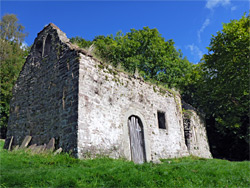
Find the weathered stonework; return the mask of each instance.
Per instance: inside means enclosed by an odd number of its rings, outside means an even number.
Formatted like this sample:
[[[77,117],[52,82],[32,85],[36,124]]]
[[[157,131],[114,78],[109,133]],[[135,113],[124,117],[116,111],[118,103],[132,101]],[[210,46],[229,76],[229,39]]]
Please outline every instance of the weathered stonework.
[[[161,158],[169,158],[186,156],[190,154],[205,157],[211,157],[208,146],[204,124],[200,123],[199,115],[195,114],[191,119],[192,125],[199,136],[195,141],[191,141],[188,150],[185,140],[181,102],[180,96],[147,83],[140,79],[117,70],[100,62],[83,50],[70,43],[65,34],[53,24],[48,24],[38,35],[14,88],[7,135],[9,137],[14,136],[13,145],[19,145],[27,134],[32,136],[31,144],[37,144],[48,143],[51,138],[55,138],[55,149],[62,147],[64,151],[72,151],[77,157],[82,158],[92,155],[104,154],[114,158],[123,157],[131,160],[131,135],[128,125],[128,120],[133,116],[139,120],[142,133],[142,146],[145,153],[145,161],[157,161]],[[159,128],[160,119],[164,118],[163,128]]]
[[[203,115],[197,113],[196,109],[182,101],[184,111],[183,116],[184,126],[184,130],[185,142],[187,146],[188,150],[191,155],[197,156],[205,158],[212,158],[212,156],[210,152],[208,141],[206,133],[206,129]]]
[[[42,32],[40,32],[35,40],[34,44],[16,83],[13,89],[13,96],[10,107],[10,115],[8,125],[7,137],[13,135],[14,137],[14,144],[21,144],[26,135],[31,135],[32,137],[31,144],[39,144],[48,143],[51,138],[55,137],[57,147],[63,147],[66,152],[77,147],[77,139],[78,97],[79,69],[78,56],[76,51],[70,49],[67,44],[69,41],[64,33],[52,25],[48,25]]]

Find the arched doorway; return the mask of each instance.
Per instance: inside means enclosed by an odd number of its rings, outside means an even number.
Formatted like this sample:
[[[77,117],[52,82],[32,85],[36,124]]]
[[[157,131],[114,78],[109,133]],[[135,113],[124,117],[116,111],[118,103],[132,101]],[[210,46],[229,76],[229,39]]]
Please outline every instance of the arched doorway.
[[[146,161],[145,148],[144,136],[143,125],[139,117],[133,115],[128,118],[128,125],[130,141],[131,157],[132,160],[136,163],[143,163]]]

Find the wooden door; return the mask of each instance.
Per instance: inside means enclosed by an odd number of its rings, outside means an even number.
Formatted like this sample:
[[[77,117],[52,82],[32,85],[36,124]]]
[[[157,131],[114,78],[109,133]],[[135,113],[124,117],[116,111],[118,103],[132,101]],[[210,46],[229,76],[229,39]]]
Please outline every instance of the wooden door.
[[[140,164],[144,162],[145,162],[145,146],[144,141],[143,126],[139,117],[133,116],[131,116],[128,120],[129,133],[130,137],[131,155],[133,161]]]

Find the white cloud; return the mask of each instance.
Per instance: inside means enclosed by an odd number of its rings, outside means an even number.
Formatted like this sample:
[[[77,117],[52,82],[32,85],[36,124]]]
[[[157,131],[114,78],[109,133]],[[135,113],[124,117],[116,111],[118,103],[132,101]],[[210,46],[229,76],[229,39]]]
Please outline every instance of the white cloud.
[[[201,28],[200,27],[200,31],[199,29],[197,33],[199,42],[201,42],[201,35],[200,37],[201,34],[204,30],[210,23],[210,19],[208,17],[204,22]]]
[[[220,6],[220,5],[224,7],[230,5],[231,4],[230,0],[207,0],[206,7],[207,8],[211,10],[216,7]]]
[[[237,9],[236,5],[235,7],[234,5],[232,8],[231,6],[231,11],[233,11]]]
[[[28,44],[24,41],[23,43],[22,41],[21,48],[21,49],[25,50],[28,46]]]
[[[193,58],[197,61],[194,63],[198,63],[203,56],[203,52],[199,49],[199,47],[193,44],[189,45],[188,46],[187,44],[186,49],[188,49],[192,52],[190,53],[195,57]]]

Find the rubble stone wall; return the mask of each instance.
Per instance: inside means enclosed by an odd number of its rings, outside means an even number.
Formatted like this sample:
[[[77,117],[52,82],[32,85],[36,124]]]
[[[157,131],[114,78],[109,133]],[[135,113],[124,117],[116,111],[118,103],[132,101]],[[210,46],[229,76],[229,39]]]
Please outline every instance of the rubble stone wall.
[[[131,115],[137,115],[142,121],[144,132],[146,155],[147,161],[155,161],[161,158],[167,158],[184,156],[188,155],[186,144],[185,146],[181,104],[179,95],[170,92],[143,81],[143,80],[115,70],[110,66],[100,63],[85,55],[81,55],[80,62],[79,85],[79,106],[78,110],[79,114],[78,121],[78,154],[81,159],[88,153],[92,153],[106,154],[115,158],[124,157],[131,160],[131,153],[129,136],[127,123],[128,119]],[[164,112],[166,120],[166,129],[159,129],[158,122],[157,111]]]
[[[78,102],[78,77],[79,69],[78,56],[76,52],[71,50],[66,43],[68,40],[63,32],[52,26],[47,26],[44,30],[39,33],[16,83],[13,89],[13,97],[11,101],[7,137],[14,136],[14,145],[20,145],[25,137],[28,135],[32,136],[31,144],[35,143],[38,144],[48,143],[51,138],[54,137],[56,141],[56,147],[62,147],[65,151],[74,150],[76,147],[77,134]]]
[[[185,138],[187,143],[188,141],[188,150],[191,155],[197,156],[205,158],[212,158],[210,151],[208,142],[206,129],[205,125],[204,118],[195,111],[193,110],[188,110],[184,112],[184,122]]]

